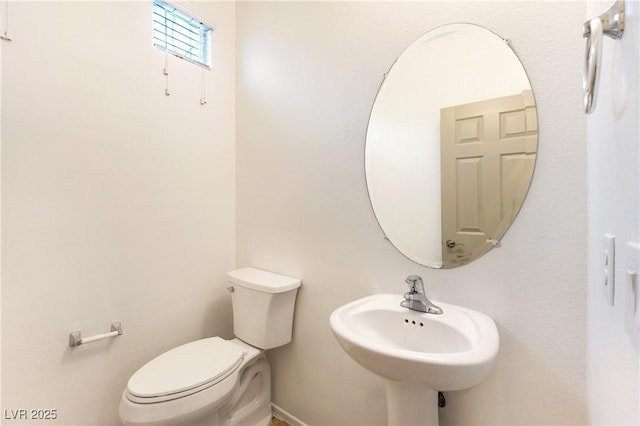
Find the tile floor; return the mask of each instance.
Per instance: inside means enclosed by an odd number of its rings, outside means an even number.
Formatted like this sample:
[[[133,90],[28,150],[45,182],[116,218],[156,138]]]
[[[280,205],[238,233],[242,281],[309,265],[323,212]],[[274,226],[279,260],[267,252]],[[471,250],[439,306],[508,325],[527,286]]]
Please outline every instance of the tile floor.
[[[275,417],[272,417],[271,421],[270,426],[290,426],[286,422]]]

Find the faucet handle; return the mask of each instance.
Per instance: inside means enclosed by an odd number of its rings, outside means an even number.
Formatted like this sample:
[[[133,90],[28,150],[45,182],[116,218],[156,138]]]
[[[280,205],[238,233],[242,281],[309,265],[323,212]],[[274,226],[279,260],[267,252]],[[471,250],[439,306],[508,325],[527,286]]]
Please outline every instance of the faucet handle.
[[[421,277],[416,275],[409,275],[405,280],[409,287],[409,292],[411,293],[415,293],[424,294],[424,286],[423,281]]]

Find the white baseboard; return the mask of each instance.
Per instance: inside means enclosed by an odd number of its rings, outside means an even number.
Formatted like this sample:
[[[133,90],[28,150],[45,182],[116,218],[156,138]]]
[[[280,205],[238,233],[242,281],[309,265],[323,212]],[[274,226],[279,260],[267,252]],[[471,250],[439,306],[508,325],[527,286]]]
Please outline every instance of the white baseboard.
[[[288,423],[291,426],[307,426],[305,423],[288,412],[283,409],[272,403],[272,412],[273,416]]]

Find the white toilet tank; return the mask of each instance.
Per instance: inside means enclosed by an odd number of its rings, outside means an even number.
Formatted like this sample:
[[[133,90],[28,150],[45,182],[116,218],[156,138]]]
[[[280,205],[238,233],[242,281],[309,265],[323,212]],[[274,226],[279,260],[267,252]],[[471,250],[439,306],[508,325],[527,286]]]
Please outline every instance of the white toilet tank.
[[[285,276],[249,267],[236,270],[226,273],[233,286],[232,298],[234,327],[234,333],[236,337],[251,345],[265,350],[287,344],[291,341],[294,309],[297,291],[301,284],[299,279]]]

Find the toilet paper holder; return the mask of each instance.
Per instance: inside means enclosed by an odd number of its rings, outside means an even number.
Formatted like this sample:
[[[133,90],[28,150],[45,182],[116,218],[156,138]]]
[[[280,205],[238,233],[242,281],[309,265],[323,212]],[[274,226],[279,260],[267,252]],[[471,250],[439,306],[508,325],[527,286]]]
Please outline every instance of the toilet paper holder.
[[[115,337],[119,336],[123,334],[123,330],[120,322],[113,322],[111,326],[110,332],[83,338],[80,331],[74,331],[69,334],[69,346],[74,347],[84,344],[90,343],[106,339],[111,337]]]

